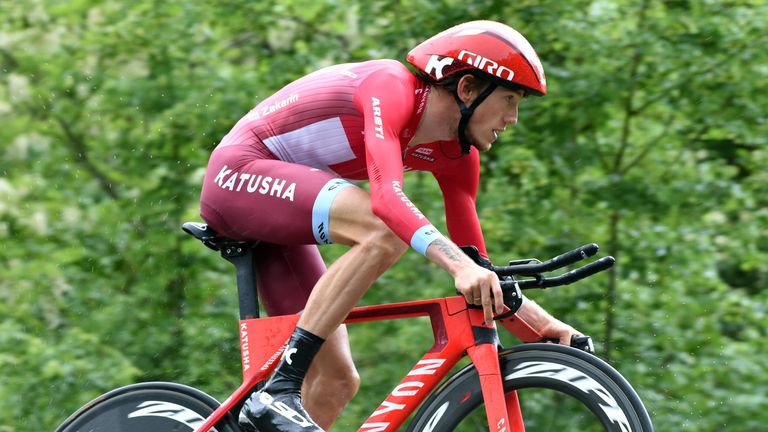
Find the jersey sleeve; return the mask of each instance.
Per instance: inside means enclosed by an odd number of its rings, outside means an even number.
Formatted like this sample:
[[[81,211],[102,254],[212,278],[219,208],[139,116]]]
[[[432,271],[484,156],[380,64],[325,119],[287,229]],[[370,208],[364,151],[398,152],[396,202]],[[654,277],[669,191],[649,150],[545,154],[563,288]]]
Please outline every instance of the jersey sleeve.
[[[365,125],[364,134],[366,161],[370,183],[371,203],[373,213],[380,217],[394,233],[420,253],[425,254],[429,244],[442,236],[415,205],[411,201],[403,191],[403,171],[402,152],[399,139],[400,132],[407,126],[413,112],[414,90],[408,79],[396,73],[384,70],[372,74],[363,81],[357,91],[356,98],[359,108],[363,112]]]
[[[479,153],[474,147],[469,154],[462,157],[462,163],[445,172],[436,172],[435,176],[441,189],[444,199],[447,228],[452,241],[460,246],[476,246],[483,257],[488,258],[487,252],[476,207],[476,197],[478,189],[480,172],[479,161]]]

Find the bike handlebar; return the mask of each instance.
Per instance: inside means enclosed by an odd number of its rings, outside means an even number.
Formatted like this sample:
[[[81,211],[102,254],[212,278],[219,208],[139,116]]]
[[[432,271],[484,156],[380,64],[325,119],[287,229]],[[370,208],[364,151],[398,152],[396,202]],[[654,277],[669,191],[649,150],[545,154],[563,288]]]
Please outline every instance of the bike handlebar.
[[[535,259],[522,260],[510,262],[510,266],[500,266],[491,268],[500,276],[509,276],[514,275],[527,276],[531,276],[561,268],[596,254],[599,249],[597,244],[591,243],[557,256],[545,262],[541,262]]]
[[[518,281],[518,284],[521,289],[540,288],[546,288],[567,285],[585,278],[607,269],[613,266],[616,260],[611,256],[606,256],[596,261],[568,272],[559,276],[549,278],[543,277],[539,277],[535,279],[531,279]]]
[[[461,247],[464,252],[479,265],[496,273],[499,277],[504,299],[504,303],[510,310],[497,316],[494,319],[501,319],[515,313],[522,304],[523,298],[521,290],[525,289],[538,288],[542,289],[570,284],[612,267],[615,263],[615,257],[607,256],[558,276],[546,277],[540,274],[569,265],[595,254],[599,249],[597,244],[591,243],[557,256],[543,263],[536,259],[529,259],[510,262],[509,266],[494,267],[488,259],[481,256],[477,248],[469,246]],[[533,277],[533,279],[516,280],[513,276]],[[470,304],[470,307],[480,308],[480,306]]]
[[[548,272],[572,264],[597,253],[599,246],[594,242],[557,256],[544,262],[534,259],[512,261],[509,266],[494,266],[486,259],[480,256],[476,248],[472,247],[462,247],[463,251],[479,264],[497,273],[501,281],[502,288],[506,293],[516,287],[520,289],[545,288],[567,285],[593,275],[612,267],[615,263],[615,258],[607,256],[558,276],[550,277],[544,277],[541,273]],[[533,279],[515,280],[509,276],[516,276],[533,277]]]

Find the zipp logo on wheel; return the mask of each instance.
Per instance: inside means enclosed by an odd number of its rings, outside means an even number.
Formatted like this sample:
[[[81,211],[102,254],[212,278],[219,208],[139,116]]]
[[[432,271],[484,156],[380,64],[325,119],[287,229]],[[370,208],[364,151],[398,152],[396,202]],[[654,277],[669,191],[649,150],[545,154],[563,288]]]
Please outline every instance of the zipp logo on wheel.
[[[532,361],[528,362],[524,362],[517,366],[512,374],[507,375],[504,379],[508,380],[523,377],[540,377],[553,379],[574,387],[587,394],[591,393],[595,395],[601,400],[600,407],[608,419],[613,423],[618,425],[622,431],[632,431],[629,422],[625,414],[620,408],[617,401],[607,388],[593,378],[576,369],[564,365],[540,361]]]
[[[274,398],[270,395],[264,392],[260,392],[259,395],[260,402],[283,417],[284,417],[297,425],[304,428],[314,426],[314,424],[299,413],[280,401],[274,401]]]
[[[126,418],[146,417],[150,416],[155,417],[162,417],[187,425],[194,431],[198,426],[202,425],[205,419],[198,413],[186,407],[174,403],[163,401],[150,401],[143,402],[137,406],[138,409],[128,414]],[[216,431],[216,428],[211,428],[210,431]]]

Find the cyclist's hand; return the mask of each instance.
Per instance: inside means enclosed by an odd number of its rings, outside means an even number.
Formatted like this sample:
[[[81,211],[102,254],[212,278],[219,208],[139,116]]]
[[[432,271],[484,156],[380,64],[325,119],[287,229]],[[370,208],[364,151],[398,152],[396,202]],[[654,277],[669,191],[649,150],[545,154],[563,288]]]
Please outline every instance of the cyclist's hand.
[[[464,267],[454,275],[456,289],[465,299],[468,304],[482,305],[484,313],[485,324],[490,324],[493,320],[493,315],[502,313],[504,309],[503,296],[498,277],[495,273],[474,264],[464,266]]]

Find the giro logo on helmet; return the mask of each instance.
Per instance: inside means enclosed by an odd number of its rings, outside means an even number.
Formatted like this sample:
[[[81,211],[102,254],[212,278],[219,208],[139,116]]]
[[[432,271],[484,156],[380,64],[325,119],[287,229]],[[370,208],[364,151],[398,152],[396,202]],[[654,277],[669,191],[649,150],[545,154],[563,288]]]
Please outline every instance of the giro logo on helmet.
[[[497,62],[482,56],[466,50],[461,50],[458,56],[458,60],[466,64],[508,81],[512,81],[515,75],[514,71],[504,66],[500,66]],[[444,68],[453,65],[455,59],[451,57],[444,57],[437,55],[432,55],[427,63],[425,67],[425,72],[432,74],[439,80],[443,78],[444,74]]]
[[[484,71],[500,78],[512,81],[514,77],[514,71],[504,66],[499,66],[499,64],[492,60],[465,50],[461,50],[457,59]]]

